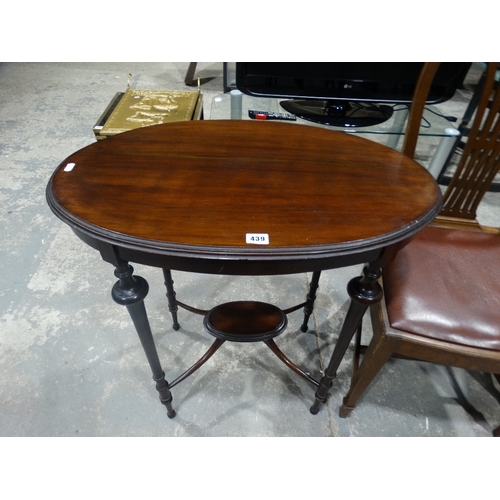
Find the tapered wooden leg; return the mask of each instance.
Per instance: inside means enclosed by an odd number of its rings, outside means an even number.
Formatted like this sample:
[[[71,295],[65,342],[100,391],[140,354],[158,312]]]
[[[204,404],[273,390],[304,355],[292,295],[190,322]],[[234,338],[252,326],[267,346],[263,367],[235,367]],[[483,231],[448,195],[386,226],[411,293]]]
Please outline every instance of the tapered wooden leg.
[[[368,306],[363,305],[352,300],[341,331],[333,352],[328,366],[322,378],[321,378],[319,387],[315,395],[315,401],[309,410],[313,414],[317,414],[322,403],[325,403],[330,389],[336,376],[338,367],[361,320]]]
[[[133,276],[133,268],[126,261],[115,269],[115,276],[120,280],[113,286],[112,293],[112,297],[118,304],[126,306],[137,332],[153,374],[153,379],[155,380],[161,403],[166,407],[168,417],[173,418],[176,414],[172,405],[172,396],[167,382],[165,379],[165,374],[161,367],[144,304],[144,300],[149,290],[149,286],[146,280],[138,276]]]
[[[345,418],[354,408],[357,401],[388,359],[390,358],[394,351],[391,345],[391,342],[383,338],[379,335],[375,335],[369,345],[363,357],[361,364],[354,374],[349,391],[343,399],[343,403],[338,414],[341,418]]]
[[[178,322],[178,317],[177,315],[178,307],[176,299],[176,294],[174,288],[174,284],[171,273],[170,269],[165,269],[164,267],[163,271],[165,282],[164,281],[167,291],[166,295],[168,300],[168,307],[173,319],[173,330],[179,330],[180,326]]]
[[[325,403],[330,389],[336,376],[337,370],[343,358],[356,329],[360,326],[362,318],[367,308],[371,305],[381,301],[383,294],[382,289],[377,280],[382,275],[379,263],[370,263],[363,269],[363,276],[352,279],[348,285],[347,290],[351,299],[351,303],[328,366],[316,392],[315,401],[309,410],[313,414],[317,414],[322,403]]]
[[[306,301],[306,304],[304,308],[304,319],[301,328],[302,333],[308,331],[308,322],[314,308],[314,304],[316,297],[316,292],[318,288],[319,284],[319,280],[321,275],[321,271],[317,271],[313,273]]]

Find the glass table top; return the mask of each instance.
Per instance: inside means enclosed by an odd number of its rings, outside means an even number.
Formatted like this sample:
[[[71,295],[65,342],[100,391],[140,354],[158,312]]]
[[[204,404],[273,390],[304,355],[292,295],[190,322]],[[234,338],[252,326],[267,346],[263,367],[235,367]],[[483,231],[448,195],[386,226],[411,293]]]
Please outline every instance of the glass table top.
[[[342,131],[347,133],[364,134],[395,135],[400,136],[404,134],[405,129],[404,125],[408,114],[408,107],[401,105],[394,105],[393,116],[384,122],[373,126],[351,128],[318,124],[311,121],[298,118],[295,123],[304,124]],[[424,136],[443,137],[457,135],[457,129],[441,115],[439,110],[433,106],[426,106],[421,125],[419,135]],[[242,94],[242,119],[247,120],[251,119],[248,115],[249,110],[277,113],[288,113],[281,107],[280,102],[287,99],[265,98],[255,97]],[[230,119],[231,103],[230,92],[213,97],[209,119],[213,120]]]

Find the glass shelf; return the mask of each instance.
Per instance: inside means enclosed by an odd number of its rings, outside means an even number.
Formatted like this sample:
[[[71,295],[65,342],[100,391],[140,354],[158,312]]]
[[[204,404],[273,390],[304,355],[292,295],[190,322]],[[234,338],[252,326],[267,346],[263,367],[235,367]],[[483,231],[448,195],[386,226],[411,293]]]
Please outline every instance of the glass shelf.
[[[408,108],[402,105],[395,105],[395,110],[391,118],[380,124],[367,127],[359,127],[355,128],[321,125],[310,121],[297,118],[295,123],[321,127],[346,132],[344,133],[367,134],[390,135],[400,136],[404,134],[405,124],[406,118],[408,114]],[[456,136],[457,131],[450,122],[440,115],[438,109],[433,106],[426,106],[423,117],[419,135],[438,137]],[[242,119],[249,119],[247,110],[264,111],[278,113],[287,113],[280,105],[280,101],[285,99],[267,98],[262,98],[245,95],[242,96]],[[214,97],[212,101],[210,119],[215,120],[226,119],[230,119],[230,94],[226,93]]]

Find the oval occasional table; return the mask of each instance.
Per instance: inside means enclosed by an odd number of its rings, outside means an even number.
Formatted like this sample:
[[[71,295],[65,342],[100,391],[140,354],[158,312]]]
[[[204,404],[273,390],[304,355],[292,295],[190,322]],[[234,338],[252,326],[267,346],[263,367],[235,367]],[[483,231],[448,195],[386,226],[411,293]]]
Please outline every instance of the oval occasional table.
[[[396,250],[437,216],[442,202],[439,188],[428,172],[414,161],[383,145],[339,132],[289,123],[227,120],[179,122],[136,129],[87,146],[68,157],[58,166],[47,186],[47,202],[57,217],[70,226],[79,238],[99,252],[103,260],[113,265],[118,279],[112,289],[113,300],[127,307],[147,356],[160,397],[169,417],[174,417],[171,388],[199,368],[225,341],[264,341],[287,366],[313,383],[317,390],[310,412],[316,413],[326,398],[346,349],[367,308],[383,298],[378,281],[384,264]],[[322,380],[317,381],[282,354],[273,340],[286,329],[286,313],[304,307],[302,331],[306,331],[321,271],[365,263],[362,276],[355,277],[346,285],[352,301]],[[177,301],[170,270],[229,275],[271,275],[313,272],[309,292],[304,303],[283,312],[271,304],[247,301],[220,304],[210,311],[201,311]],[[204,327],[216,340],[205,356],[173,382],[168,383],[160,363],[144,305],[149,283],[134,273],[130,261],[163,269],[173,327],[178,330],[177,305],[204,315]]]

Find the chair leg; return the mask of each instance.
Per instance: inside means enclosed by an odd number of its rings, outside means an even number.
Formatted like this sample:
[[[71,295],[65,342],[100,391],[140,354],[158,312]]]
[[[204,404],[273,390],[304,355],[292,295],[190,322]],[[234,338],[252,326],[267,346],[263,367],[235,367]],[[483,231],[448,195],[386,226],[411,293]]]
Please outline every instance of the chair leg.
[[[494,429],[493,432],[493,436],[496,437],[500,437],[500,425]],[[493,374],[494,378],[495,377],[499,384],[500,384],[500,374]]]
[[[360,359],[361,345],[362,329],[362,322],[361,322],[356,332],[354,346],[353,367],[351,379],[351,384],[355,377],[359,369]]]
[[[374,336],[364,355],[361,363],[354,375],[348,392],[343,399],[343,403],[338,414],[342,418],[346,418],[354,408],[356,403],[366,389],[388,359],[390,358],[394,351],[392,346],[392,342],[379,335]]]
[[[195,86],[196,82],[194,77],[197,65],[197,62],[190,62],[185,76],[185,84],[188,86]]]

